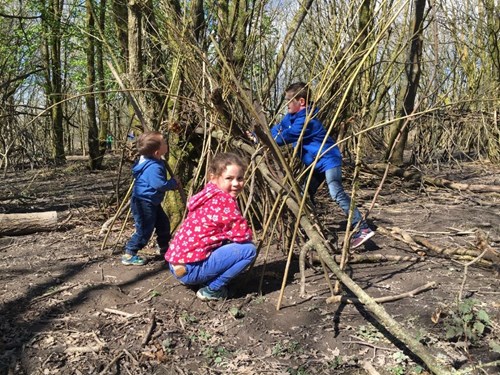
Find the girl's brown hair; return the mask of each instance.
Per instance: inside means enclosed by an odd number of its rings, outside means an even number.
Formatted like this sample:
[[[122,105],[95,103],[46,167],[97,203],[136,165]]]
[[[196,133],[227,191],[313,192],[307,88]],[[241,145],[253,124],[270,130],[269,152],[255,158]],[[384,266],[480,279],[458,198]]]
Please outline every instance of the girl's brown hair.
[[[137,150],[139,154],[148,157],[152,157],[156,151],[160,149],[162,142],[163,136],[161,132],[155,131],[150,131],[141,134],[138,138],[136,144]]]
[[[215,155],[209,165],[208,170],[209,174],[215,177],[221,176],[229,165],[236,165],[241,167],[244,172],[248,166],[246,164],[240,156],[234,153],[220,153]]]

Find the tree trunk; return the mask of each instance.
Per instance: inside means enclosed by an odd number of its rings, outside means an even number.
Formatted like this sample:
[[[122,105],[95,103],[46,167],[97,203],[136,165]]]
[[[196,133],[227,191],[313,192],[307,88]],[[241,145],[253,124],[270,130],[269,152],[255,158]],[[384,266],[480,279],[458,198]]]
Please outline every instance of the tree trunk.
[[[117,38],[119,43],[120,55],[122,58],[122,63],[120,71],[125,71],[128,63],[128,23],[127,4],[127,0],[112,0],[113,15]]]
[[[191,19],[193,31],[194,38],[199,44],[203,39],[203,33],[206,27],[205,20],[203,4],[203,0],[195,0],[191,2]]]
[[[421,72],[421,64],[423,45],[423,25],[426,0],[415,0],[415,16],[413,22],[413,32],[411,40],[409,57],[406,71],[407,75],[407,86],[403,96],[403,106],[399,114],[401,118],[391,129],[390,139],[386,153],[386,159],[397,165],[403,165],[403,154],[407,143],[409,130],[409,119],[404,117],[409,115],[414,111],[416,94],[418,89]]]
[[[93,0],[86,0],[87,22],[87,46],[86,51],[87,67],[87,87],[90,92],[85,96],[85,100],[87,108],[88,136],[89,156],[90,169],[94,170],[102,167],[103,156],[100,152],[99,147],[99,132],[96,115],[96,104],[94,91],[95,91],[95,80],[96,75],[95,70],[95,28],[94,7]]]
[[[315,0],[303,0],[298,11],[295,15],[284,39],[274,65],[268,75],[268,77],[261,91],[264,97],[266,97],[277,79],[282,66],[289,50],[292,45],[296,35],[314,1]]]
[[[96,62],[98,87],[99,91],[98,98],[98,106],[99,122],[100,126],[99,131],[99,151],[102,156],[104,156],[106,149],[106,144],[105,142],[107,135],[112,133],[110,130],[110,113],[107,95],[105,91],[106,91],[104,63],[103,41],[99,40],[95,44],[97,61]],[[107,0],[101,0],[99,10],[99,28],[104,35],[106,16],[106,8]],[[117,135],[113,133],[114,139],[117,139]]]
[[[52,138],[52,156],[57,164],[63,164],[65,160],[64,142],[62,98],[61,47],[61,19],[64,0],[49,0],[47,7],[42,17],[43,27],[45,34],[45,43],[46,87],[47,103],[51,108]]]
[[[143,10],[143,16],[145,20],[145,45],[146,51],[142,53],[147,56],[146,63],[149,67],[147,75],[145,80],[147,87],[160,89],[168,86],[167,78],[171,75],[166,69],[168,58],[167,53],[161,47],[162,35],[157,32],[160,28],[157,22],[154,9],[155,5],[152,0],[147,0]],[[151,114],[151,126],[154,130],[158,130],[168,114],[164,109],[164,103],[165,99],[164,95],[157,92],[144,92],[143,96],[145,100],[145,109]]]
[[[143,40],[142,42],[143,32],[142,10],[143,2],[140,0],[129,0],[128,5],[128,76],[130,84],[130,88],[134,90],[131,94],[138,106],[142,114],[145,123],[139,125],[143,130],[146,125],[150,128],[153,120],[152,116],[145,99],[145,93],[140,90],[144,88],[143,69]]]

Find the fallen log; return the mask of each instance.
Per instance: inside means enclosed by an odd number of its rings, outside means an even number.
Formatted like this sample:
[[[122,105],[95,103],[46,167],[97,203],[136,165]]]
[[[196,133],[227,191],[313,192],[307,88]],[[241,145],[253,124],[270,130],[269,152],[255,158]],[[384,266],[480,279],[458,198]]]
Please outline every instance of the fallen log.
[[[466,190],[473,192],[481,193],[500,192],[500,186],[495,185],[473,184],[460,183],[441,178],[436,178],[425,175],[415,170],[409,170],[392,165],[389,168],[389,174],[400,177],[408,181],[421,182],[425,183],[425,184],[439,187],[452,189],[461,191]],[[370,165],[365,165],[366,169],[377,174],[383,173],[386,167],[386,164],[372,164]]]
[[[0,214],[0,235],[21,235],[45,231],[52,231],[57,229],[69,220],[70,216],[67,212],[45,211],[47,212],[28,213]]]

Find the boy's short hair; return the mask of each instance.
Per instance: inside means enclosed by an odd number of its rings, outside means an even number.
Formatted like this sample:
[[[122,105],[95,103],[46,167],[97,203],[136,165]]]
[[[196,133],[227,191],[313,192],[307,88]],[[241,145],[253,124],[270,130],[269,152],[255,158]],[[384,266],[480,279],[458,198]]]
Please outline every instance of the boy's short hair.
[[[137,139],[136,144],[137,152],[141,155],[148,157],[152,157],[156,151],[160,149],[163,136],[161,132],[157,131],[151,131],[140,134]]]
[[[238,155],[234,153],[229,152],[227,153],[220,153],[214,156],[209,165],[208,170],[209,174],[211,174],[216,177],[221,176],[229,165],[237,165],[241,167],[244,172],[247,167],[247,165],[242,158]]]
[[[295,99],[299,99],[302,98],[307,102],[305,103],[310,103],[312,100],[312,93],[310,89],[308,84],[303,82],[297,82],[288,86],[285,90],[286,93],[288,93],[292,94]]]

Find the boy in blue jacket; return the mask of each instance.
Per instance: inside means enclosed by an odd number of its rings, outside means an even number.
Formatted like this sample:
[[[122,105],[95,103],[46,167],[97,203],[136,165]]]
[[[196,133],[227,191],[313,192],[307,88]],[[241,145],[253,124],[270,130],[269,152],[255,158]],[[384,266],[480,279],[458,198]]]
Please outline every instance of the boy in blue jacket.
[[[278,145],[291,144],[295,147],[299,147],[298,153],[303,163],[308,166],[313,163],[326,136],[326,141],[321,150],[321,155],[314,168],[313,174],[308,191],[313,202],[314,196],[321,183],[326,180],[331,197],[339,205],[346,215],[348,216],[351,200],[342,187],[342,155],[334,139],[327,135],[325,128],[316,116],[317,108],[311,116],[311,110],[308,105],[312,95],[306,83],[298,82],[289,86],[285,91],[285,99],[288,105],[288,113],[280,123],[271,128],[271,133]],[[351,248],[357,248],[374,235],[374,232],[370,229],[357,208],[354,208],[352,224],[353,228],[359,223],[358,231],[354,235],[351,241]],[[299,145],[297,143],[303,131],[303,135]],[[306,125],[306,116],[309,118]]]
[[[137,252],[147,244],[154,230],[156,229],[157,241],[162,259],[167,249],[171,238],[170,229],[170,222],[161,205],[166,191],[177,189],[177,181],[173,178],[166,180],[166,168],[161,157],[168,152],[168,145],[160,132],[152,131],[143,133],[138,137],[136,145],[140,158],[133,166],[132,171],[135,180],[131,200],[131,208],[135,224],[135,232],[125,246],[125,253],[120,260],[125,265],[136,265],[141,266],[146,263],[145,259],[137,255]]]

